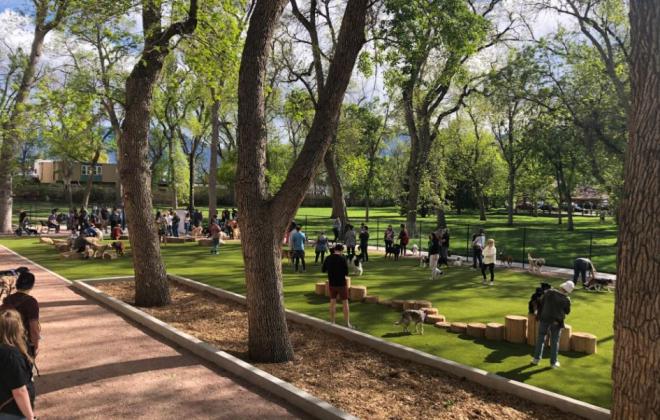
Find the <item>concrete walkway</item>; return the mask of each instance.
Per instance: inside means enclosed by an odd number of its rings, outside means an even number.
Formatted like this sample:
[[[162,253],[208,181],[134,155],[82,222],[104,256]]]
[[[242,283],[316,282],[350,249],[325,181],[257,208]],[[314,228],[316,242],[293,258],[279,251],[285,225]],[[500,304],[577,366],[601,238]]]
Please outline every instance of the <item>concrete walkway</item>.
[[[167,419],[196,419],[299,418],[304,415],[274,397],[264,394],[225,372],[212,367],[188,352],[175,348],[151,335],[101,306],[73,292],[64,280],[16,255],[0,245],[0,271],[27,265],[37,278],[34,295],[40,303],[43,340],[37,361],[41,376],[35,379],[37,392],[35,415],[45,419],[108,419],[112,418]]]

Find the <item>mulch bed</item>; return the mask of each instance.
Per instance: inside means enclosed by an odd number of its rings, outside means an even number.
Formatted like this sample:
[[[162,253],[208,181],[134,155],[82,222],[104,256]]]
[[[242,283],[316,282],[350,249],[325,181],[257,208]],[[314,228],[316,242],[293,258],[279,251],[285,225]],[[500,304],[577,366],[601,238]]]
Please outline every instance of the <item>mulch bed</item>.
[[[289,329],[295,352],[295,361],[281,364],[254,364],[260,368],[354,415],[364,418],[395,419],[424,418],[447,419],[534,419],[538,418],[569,419],[579,418],[549,407],[538,405],[414,363],[397,359],[344,339],[301,325],[289,322]],[[245,306],[171,282],[172,304],[165,307],[141,309],[149,314],[218,348],[247,361],[248,324]],[[134,286],[132,282],[97,283],[99,290],[133,305]]]

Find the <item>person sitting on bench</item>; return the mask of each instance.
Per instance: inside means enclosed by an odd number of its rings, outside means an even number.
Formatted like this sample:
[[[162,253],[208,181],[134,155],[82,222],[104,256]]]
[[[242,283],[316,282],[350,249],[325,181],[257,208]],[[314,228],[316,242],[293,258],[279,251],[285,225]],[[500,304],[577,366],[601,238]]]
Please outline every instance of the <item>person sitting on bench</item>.
[[[51,212],[50,216],[48,218],[47,225],[48,229],[55,229],[56,234],[57,232],[58,234],[60,230],[60,226],[57,220],[57,209],[53,209]]]

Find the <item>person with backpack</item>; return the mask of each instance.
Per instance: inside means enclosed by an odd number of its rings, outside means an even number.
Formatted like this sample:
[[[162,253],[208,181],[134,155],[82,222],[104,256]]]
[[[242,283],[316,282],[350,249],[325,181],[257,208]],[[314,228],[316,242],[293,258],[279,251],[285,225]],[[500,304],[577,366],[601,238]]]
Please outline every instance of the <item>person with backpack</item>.
[[[321,263],[322,264],[324,263],[325,255],[328,250],[328,243],[329,241],[324,232],[320,232],[315,245],[315,263],[318,263],[319,257],[320,255]]]
[[[406,226],[402,223],[400,226],[401,229],[399,234],[398,237],[400,244],[401,251],[401,255],[404,256],[406,255],[406,248],[409,242],[409,235]]]
[[[34,412],[35,389],[32,377],[32,368],[33,358],[29,353],[25,340],[25,332],[21,320],[21,316],[16,310],[8,309],[0,309],[0,419],[23,419],[32,420],[36,419]]]
[[[34,274],[28,271],[24,271],[19,274],[15,284],[16,291],[5,298],[0,309],[11,309],[15,310],[20,314],[24,329],[27,333],[27,347],[29,355],[34,358],[38,355],[39,351],[40,333],[41,329],[39,321],[39,306],[38,301],[30,295],[35,283],[35,278]]]

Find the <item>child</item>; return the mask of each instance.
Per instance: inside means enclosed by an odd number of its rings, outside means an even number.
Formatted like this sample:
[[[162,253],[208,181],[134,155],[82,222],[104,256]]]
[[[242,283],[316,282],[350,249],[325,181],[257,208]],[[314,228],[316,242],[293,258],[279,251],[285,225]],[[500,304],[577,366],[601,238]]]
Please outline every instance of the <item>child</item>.
[[[488,239],[486,246],[482,249],[483,257],[483,263],[481,266],[482,275],[483,277],[482,284],[486,284],[486,269],[490,270],[490,286],[494,286],[494,269],[496,258],[496,252],[495,243],[494,239]]]

